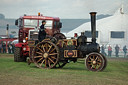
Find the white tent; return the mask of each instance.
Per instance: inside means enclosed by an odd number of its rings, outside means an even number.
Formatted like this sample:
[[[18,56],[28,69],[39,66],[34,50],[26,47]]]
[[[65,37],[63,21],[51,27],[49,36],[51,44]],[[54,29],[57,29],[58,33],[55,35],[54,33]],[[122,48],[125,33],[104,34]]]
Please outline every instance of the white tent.
[[[117,43],[120,47],[122,49],[124,45],[127,45],[128,48],[128,14],[123,13],[122,8],[119,8],[115,13],[114,15],[106,18],[101,19],[96,21],[97,39],[97,42],[101,44],[110,45],[114,48]],[[91,31],[91,23],[89,22],[87,23],[85,23],[71,31],[67,33],[67,37],[73,37],[74,35],[74,33],[78,33],[79,36],[81,32],[85,32],[85,34]],[[89,40],[92,38],[87,39]]]

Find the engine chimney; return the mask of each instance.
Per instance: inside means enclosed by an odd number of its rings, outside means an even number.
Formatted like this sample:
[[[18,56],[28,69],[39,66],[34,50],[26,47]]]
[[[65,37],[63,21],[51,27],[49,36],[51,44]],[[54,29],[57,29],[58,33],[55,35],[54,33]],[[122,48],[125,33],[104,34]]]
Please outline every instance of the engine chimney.
[[[91,18],[91,29],[92,39],[92,43],[96,43],[96,12],[90,12]]]

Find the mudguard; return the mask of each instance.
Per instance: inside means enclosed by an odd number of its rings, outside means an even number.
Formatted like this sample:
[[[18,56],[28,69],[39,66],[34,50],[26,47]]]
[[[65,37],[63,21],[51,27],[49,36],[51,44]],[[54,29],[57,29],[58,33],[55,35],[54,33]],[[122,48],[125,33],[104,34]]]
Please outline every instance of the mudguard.
[[[24,43],[17,43],[16,45],[15,43],[15,47],[22,47],[28,44]]]

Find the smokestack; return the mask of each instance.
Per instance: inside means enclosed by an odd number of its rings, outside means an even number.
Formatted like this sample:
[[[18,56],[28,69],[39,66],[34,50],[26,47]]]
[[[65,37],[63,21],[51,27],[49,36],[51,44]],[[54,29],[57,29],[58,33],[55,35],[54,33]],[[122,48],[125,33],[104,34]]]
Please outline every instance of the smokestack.
[[[90,12],[91,18],[91,29],[92,39],[92,43],[96,43],[96,12]]]

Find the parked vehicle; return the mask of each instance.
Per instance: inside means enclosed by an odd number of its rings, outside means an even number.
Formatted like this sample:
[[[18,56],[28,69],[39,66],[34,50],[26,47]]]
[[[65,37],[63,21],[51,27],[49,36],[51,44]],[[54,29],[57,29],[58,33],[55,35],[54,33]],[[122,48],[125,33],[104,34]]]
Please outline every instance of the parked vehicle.
[[[45,26],[47,34],[47,36],[51,37],[61,35],[60,30],[60,29],[62,25],[59,18],[57,17],[52,17],[44,16],[39,13],[38,15],[26,15],[22,16],[18,19],[15,21],[15,25],[19,27],[19,33],[18,42],[16,45],[15,43],[14,59],[15,62],[22,62],[26,61],[26,58],[30,56],[29,53],[30,51],[31,53],[30,49],[31,50],[28,45],[28,39],[30,40],[35,36],[32,36],[34,32],[35,34],[35,31],[37,36],[38,34],[38,29],[42,23],[40,23],[44,20],[46,21],[46,25]],[[38,39],[37,37],[36,41]]]

